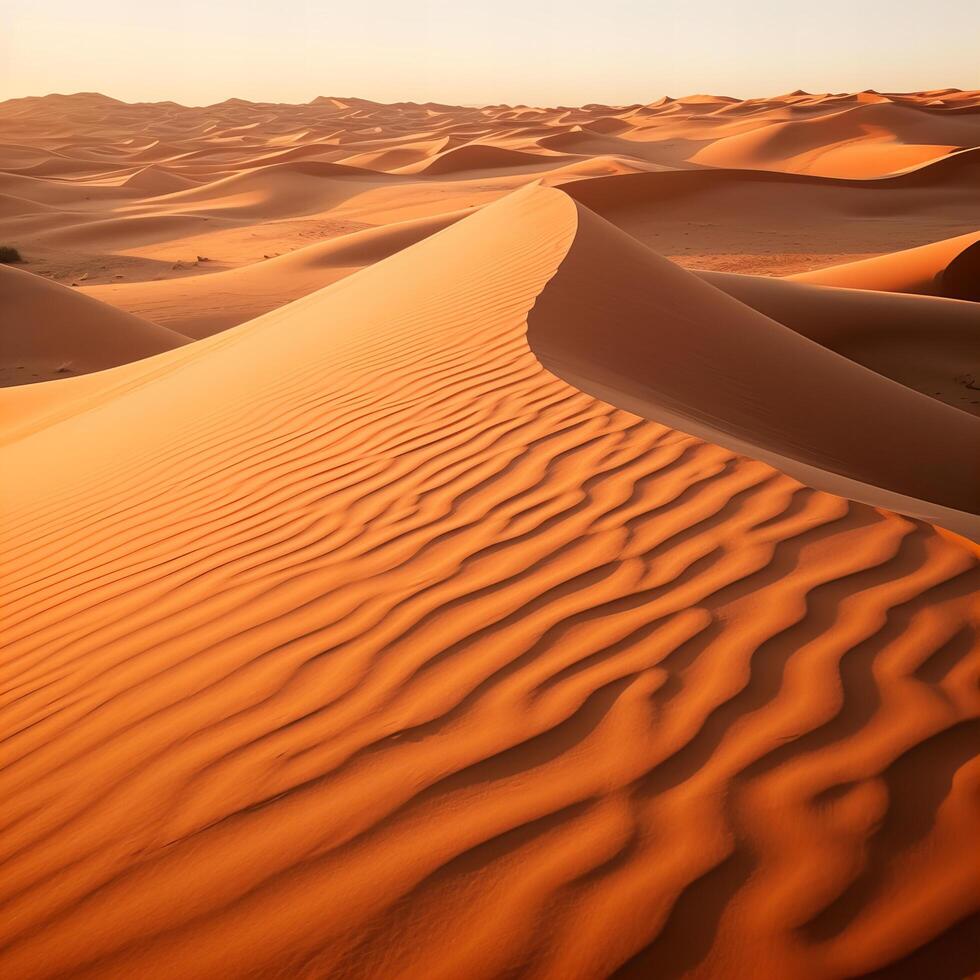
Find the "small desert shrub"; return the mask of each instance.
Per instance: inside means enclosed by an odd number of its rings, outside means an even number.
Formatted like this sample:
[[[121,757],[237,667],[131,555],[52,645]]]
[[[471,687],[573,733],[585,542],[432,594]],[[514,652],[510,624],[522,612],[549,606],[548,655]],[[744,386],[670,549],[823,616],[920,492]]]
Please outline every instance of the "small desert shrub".
[[[8,246],[0,246],[0,262],[5,264],[21,262],[22,258],[18,250],[15,248]]]

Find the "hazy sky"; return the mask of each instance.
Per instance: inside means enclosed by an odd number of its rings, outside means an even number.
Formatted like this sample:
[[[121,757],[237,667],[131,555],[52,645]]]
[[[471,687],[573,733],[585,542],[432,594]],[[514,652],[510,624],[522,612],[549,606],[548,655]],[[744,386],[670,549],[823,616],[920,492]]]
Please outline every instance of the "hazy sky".
[[[539,104],[628,103],[706,91],[743,97],[775,94],[800,87],[812,91],[929,89],[949,86],[980,88],[980,0],[936,0],[913,4],[897,0],[608,0],[590,3],[567,0],[309,0],[44,0],[0,0],[0,99],[57,92],[98,91],[128,101],[172,99],[186,104],[206,104],[234,96],[256,100],[299,102],[321,95],[481,104],[498,102]]]

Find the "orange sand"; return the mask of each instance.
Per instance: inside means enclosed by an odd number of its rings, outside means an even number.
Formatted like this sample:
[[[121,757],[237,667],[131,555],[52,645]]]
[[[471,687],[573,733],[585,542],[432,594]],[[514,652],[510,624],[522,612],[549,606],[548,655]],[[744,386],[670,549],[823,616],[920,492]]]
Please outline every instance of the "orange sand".
[[[966,977],[980,969],[980,687],[980,453],[977,268],[980,95],[949,90],[911,95],[790,95],[748,102],[703,95],[631,107],[469,109],[319,98],[308,105],[131,106],[91,94],[0,103],[0,243],[18,246],[27,264],[0,270],[0,602],[5,613],[0,678],[0,977],[75,977],[730,978]]]

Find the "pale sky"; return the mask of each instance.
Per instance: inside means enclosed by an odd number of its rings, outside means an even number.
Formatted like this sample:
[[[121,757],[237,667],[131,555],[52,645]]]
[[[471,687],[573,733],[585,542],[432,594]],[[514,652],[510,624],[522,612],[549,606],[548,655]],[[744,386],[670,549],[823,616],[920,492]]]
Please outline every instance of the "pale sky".
[[[0,98],[95,90],[126,101],[172,100],[198,106],[236,97],[260,101],[305,102],[318,95],[473,104],[520,103],[539,105],[647,102],[665,94],[675,97],[702,91],[744,97],[772,95],[798,88],[816,92],[873,89],[899,91],[945,87],[980,88],[980,0],[932,0],[913,4],[898,0],[601,0],[592,4],[573,0],[260,0],[0,0]]]

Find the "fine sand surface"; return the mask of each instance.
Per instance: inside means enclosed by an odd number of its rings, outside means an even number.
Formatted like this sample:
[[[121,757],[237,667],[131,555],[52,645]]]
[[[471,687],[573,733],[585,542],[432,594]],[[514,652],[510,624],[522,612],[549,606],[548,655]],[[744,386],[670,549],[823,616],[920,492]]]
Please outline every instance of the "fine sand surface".
[[[18,977],[670,978],[965,978],[980,970],[980,421],[980,94],[946,90],[916,94],[788,95],[745,102],[705,94],[632,106],[466,108],[319,98],[308,104],[130,105],[89,93],[0,103],[0,237],[27,260],[0,270],[0,511],[0,977]]]

